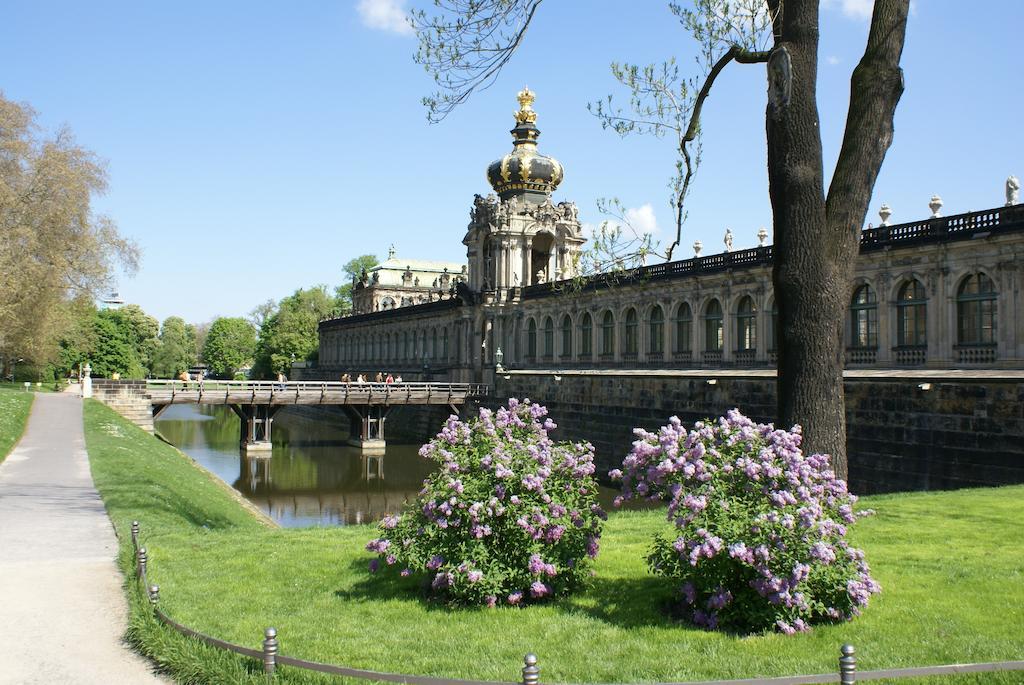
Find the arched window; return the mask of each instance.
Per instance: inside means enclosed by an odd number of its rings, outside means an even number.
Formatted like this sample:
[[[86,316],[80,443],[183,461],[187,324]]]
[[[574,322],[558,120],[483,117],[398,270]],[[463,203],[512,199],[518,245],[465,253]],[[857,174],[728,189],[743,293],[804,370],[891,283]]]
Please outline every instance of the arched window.
[[[965,278],[958,289],[957,302],[958,345],[985,345],[996,344],[996,293],[993,281],[983,273],[976,273]]]
[[[737,351],[751,351],[756,349],[756,310],[751,296],[744,296],[738,303],[736,317],[736,329]]]
[[[850,333],[851,347],[863,349],[877,349],[877,301],[874,291],[866,283],[856,289],[851,300],[850,311],[850,318],[851,326]]]
[[[649,328],[648,335],[649,333],[648,353],[650,356],[661,357],[664,349],[664,315],[661,306],[655,305],[650,312],[648,322]]]
[[[675,326],[676,332],[674,353],[686,353],[692,351],[692,313],[689,303],[682,302],[676,310],[675,319]]]
[[[586,358],[591,358],[593,351],[593,344],[592,346],[593,337],[592,333],[593,327],[592,318],[589,312],[585,312],[581,318],[580,325],[580,356]]]
[[[918,280],[914,279],[906,283],[901,287],[897,300],[897,326],[898,330],[897,345],[901,347],[923,347],[927,345],[926,326],[926,306],[927,300],[924,287]]]
[[[405,331],[403,334],[403,353],[402,355],[403,359],[411,359],[411,351],[409,331]]]
[[[719,352],[723,350],[724,346],[724,336],[722,310],[720,305],[717,299],[712,299],[706,307],[704,316],[705,332],[705,343],[704,348],[706,352]]]
[[[561,322],[561,340],[560,357],[564,360],[570,359],[572,355],[572,321],[570,316],[566,313]]]
[[[527,332],[527,358],[532,360],[536,358],[537,350],[537,325],[534,319],[530,319],[528,323]]]
[[[773,296],[770,307],[766,331],[768,348],[768,352],[776,352],[778,345],[777,331],[778,309],[777,300]]]
[[[549,316],[545,318],[544,327],[544,345],[543,349],[545,358],[549,359],[553,358],[554,348],[554,326],[552,318]]]
[[[624,324],[624,337],[623,354],[635,357],[638,351],[638,318],[635,308],[630,308],[626,313]]]
[[[615,352],[615,328],[614,317],[611,311],[606,311],[603,316],[601,324],[601,342],[600,355],[603,357],[612,357]]]
[[[431,332],[430,355],[429,355],[432,360],[438,358],[439,347],[438,346],[438,332],[435,327]]]
[[[447,327],[443,328],[442,345],[442,359],[448,360],[449,356],[449,332]]]

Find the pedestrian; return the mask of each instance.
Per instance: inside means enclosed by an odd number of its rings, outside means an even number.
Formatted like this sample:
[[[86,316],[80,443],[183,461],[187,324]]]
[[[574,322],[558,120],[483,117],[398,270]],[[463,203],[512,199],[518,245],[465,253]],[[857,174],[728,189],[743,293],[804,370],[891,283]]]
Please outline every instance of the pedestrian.
[[[186,369],[179,374],[179,379],[182,383],[182,389],[185,390],[188,388],[188,384],[191,379],[189,372]]]
[[[375,378],[375,382],[379,383],[383,383],[384,381],[384,377],[382,372],[378,371]]]
[[[356,383],[359,384],[365,384],[365,379],[364,375],[361,373],[357,375],[357,378]]]
[[[403,382],[403,380],[401,374],[399,374],[395,379],[395,383],[398,384],[404,383]]]
[[[351,378],[350,376],[347,372],[342,375],[340,381],[347,384],[351,383]]]
[[[395,380],[391,373],[389,372],[386,377],[385,379],[385,383],[390,384],[394,384]]]

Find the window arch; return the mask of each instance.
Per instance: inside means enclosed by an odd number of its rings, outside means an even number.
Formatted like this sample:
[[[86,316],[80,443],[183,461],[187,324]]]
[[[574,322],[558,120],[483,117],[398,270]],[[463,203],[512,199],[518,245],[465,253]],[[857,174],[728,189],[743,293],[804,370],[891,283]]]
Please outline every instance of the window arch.
[[[659,357],[663,355],[664,347],[664,314],[661,305],[655,305],[650,311],[648,319],[648,354],[654,357]]]
[[[552,318],[549,316],[545,318],[544,325],[544,334],[543,353],[545,358],[549,359],[553,358],[554,350],[554,326]]]
[[[614,316],[611,311],[606,311],[603,316],[601,324],[601,340],[600,355],[603,357],[610,357],[614,355],[615,351],[615,327]]]
[[[737,347],[737,351],[751,351],[756,349],[756,317],[757,311],[751,296],[744,296],[738,303],[736,315],[736,323],[737,329],[736,333]]]
[[[867,349],[874,349],[878,347],[877,336],[878,325],[877,320],[878,311],[876,295],[869,285],[864,284],[856,289],[851,299],[850,312],[850,339],[852,348]]]
[[[564,360],[570,359],[572,355],[572,318],[567,314],[563,316],[561,323],[561,340],[560,357]]]
[[[724,335],[722,311],[721,306],[717,299],[711,299],[706,307],[704,315],[705,333],[704,350],[707,352],[719,352],[723,350],[724,346]]]
[[[634,356],[638,353],[638,317],[635,308],[629,308],[626,313],[624,323],[623,354]]]
[[[675,317],[675,327],[676,331],[674,352],[679,353],[684,353],[692,351],[692,320],[693,320],[691,308],[688,303],[684,302],[677,307]]]
[[[412,358],[411,353],[410,338],[408,330],[403,333],[403,349],[402,358],[407,360]]]
[[[443,329],[442,344],[442,359],[447,361],[449,358],[449,331],[447,326]]]
[[[897,300],[897,345],[901,347],[924,347],[927,343],[926,327],[927,321],[927,299],[924,287],[917,279],[911,279],[900,288]]]
[[[593,323],[591,314],[585,311],[581,318],[580,325],[580,356],[587,358],[591,357],[593,353]]]
[[[996,291],[993,281],[986,275],[980,272],[968,276],[962,281],[957,294],[957,317],[958,345],[990,345],[996,343]]]
[[[767,329],[766,333],[768,349],[769,352],[776,352],[778,347],[778,335],[777,331],[778,309],[777,300],[772,296],[767,322]]]
[[[527,358],[531,359],[535,359],[537,354],[537,325],[535,320],[531,318],[528,323],[527,332]]]

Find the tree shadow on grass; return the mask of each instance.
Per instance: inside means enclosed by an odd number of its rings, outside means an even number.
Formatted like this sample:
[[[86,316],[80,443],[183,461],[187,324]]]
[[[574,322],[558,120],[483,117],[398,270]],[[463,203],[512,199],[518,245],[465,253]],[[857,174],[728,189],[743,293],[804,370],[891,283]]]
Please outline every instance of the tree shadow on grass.
[[[573,614],[582,614],[620,628],[658,627],[670,627],[680,623],[671,615],[670,608],[672,601],[670,588],[664,579],[651,576],[619,578],[598,577],[591,579],[587,592],[567,597],[555,605]]]
[[[649,576],[633,578],[593,578],[586,589],[547,605],[567,614],[582,615],[622,628],[657,627],[670,627],[682,624],[671,612],[672,598],[670,588],[664,579]],[[350,561],[349,572],[356,580],[351,584],[334,591],[334,596],[344,601],[367,602],[401,600],[418,602],[429,611],[462,612],[485,611],[487,607],[452,605],[432,596],[429,591],[429,583],[422,577],[400,577],[398,567],[382,567],[377,573],[369,573],[369,557]],[[522,609],[530,610],[529,604]]]

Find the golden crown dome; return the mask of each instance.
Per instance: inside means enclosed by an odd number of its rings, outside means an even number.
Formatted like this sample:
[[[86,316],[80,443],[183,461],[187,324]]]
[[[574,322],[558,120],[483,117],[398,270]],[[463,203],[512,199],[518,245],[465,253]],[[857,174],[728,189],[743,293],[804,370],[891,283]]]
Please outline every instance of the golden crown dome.
[[[540,132],[536,125],[537,113],[531,108],[536,96],[526,87],[516,95],[521,108],[514,114],[516,125],[510,132],[513,137],[513,150],[498,160],[491,163],[487,170],[488,182],[503,200],[515,195],[524,195],[539,201],[551,194],[563,180],[563,168],[557,160],[537,152],[537,142]]]

